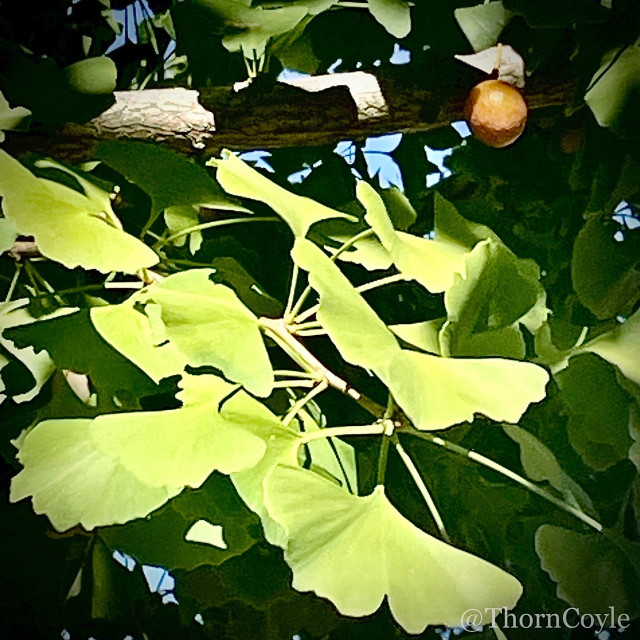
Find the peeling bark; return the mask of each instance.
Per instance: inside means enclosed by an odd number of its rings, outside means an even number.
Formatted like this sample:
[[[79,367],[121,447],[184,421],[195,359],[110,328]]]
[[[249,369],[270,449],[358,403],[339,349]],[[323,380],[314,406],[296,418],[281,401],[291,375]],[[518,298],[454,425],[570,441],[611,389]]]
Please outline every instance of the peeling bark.
[[[369,73],[357,72],[312,77],[269,86],[253,85],[239,91],[226,87],[199,91],[180,88],[117,92],[115,105],[87,124],[67,124],[61,129],[49,132],[8,132],[4,146],[10,153],[19,154],[26,151],[36,151],[75,161],[90,159],[96,142],[107,139],[148,140],[166,144],[184,153],[208,156],[216,154],[223,148],[244,149],[311,146],[334,143],[343,139],[362,139],[369,136],[395,132],[419,132],[441,127],[461,118],[467,90],[455,87],[432,91],[379,80]],[[566,79],[530,82],[525,93],[530,109],[567,104],[574,99],[576,82]]]

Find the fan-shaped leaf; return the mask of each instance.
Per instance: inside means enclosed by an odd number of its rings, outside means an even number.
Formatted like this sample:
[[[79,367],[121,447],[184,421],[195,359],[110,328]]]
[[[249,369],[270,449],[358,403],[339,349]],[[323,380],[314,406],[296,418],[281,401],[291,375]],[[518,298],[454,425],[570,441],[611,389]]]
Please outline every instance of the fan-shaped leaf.
[[[34,236],[39,249],[44,255],[70,268],[80,266],[105,272],[115,271],[129,273],[152,266],[158,262],[158,257],[153,251],[137,239],[123,231],[109,204],[98,206],[95,199],[57,183],[37,178],[17,161],[0,149],[0,193],[4,215],[12,221],[21,234]]]
[[[270,516],[284,527],[288,539],[284,557],[293,570],[293,588],[302,591],[312,591],[331,600],[343,615],[366,616],[377,610],[386,596],[393,616],[410,633],[421,633],[429,624],[459,625],[463,613],[471,607],[485,613],[492,607],[513,608],[523,590],[517,579],[490,563],[430,536],[405,519],[390,503],[382,486],[378,486],[370,496],[356,497],[333,483],[305,470],[279,466],[265,479],[265,500]]]

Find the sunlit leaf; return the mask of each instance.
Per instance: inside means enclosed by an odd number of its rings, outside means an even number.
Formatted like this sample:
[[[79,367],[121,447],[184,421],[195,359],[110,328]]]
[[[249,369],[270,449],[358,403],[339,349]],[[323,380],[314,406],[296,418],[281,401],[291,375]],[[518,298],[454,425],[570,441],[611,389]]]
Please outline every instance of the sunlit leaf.
[[[302,442],[299,432],[290,427],[274,427],[266,437],[267,447],[265,455],[254,467],[231,474],[231,478],[238,493],[247,506],[260,517],[266,539],[272,544],[282,547],[286,546],[283,528],[269,516],[264,500],[263,482],[267,475],[279,464],[298,465],[298,451]]]
[[[603,334],[583,346],[579,351],[589,351],[595,353],[617,367],[621,373],[636,384],[640,385],[640,309],[623,322],[610,331]]]
[[[432,292],[446,291],[453,283],[453,274],[463,271],[463,260],[467,250],[463,247],[450,244],[439,243],[433,240],[418,237],[394,229],[382,199],[368,183],[360,181],[357,187],[357,196],[367,211],[365,219],[371,226],[385,248],[390,254],[399,271],[409,279],[414,279]]]
[[[142,309],[135,308],[136,296],[118,305],[95,307],[90,310],[90,317],[94,327],[103,339],[142,370],[156,383],[162,379],[182,372],[189,359],[174,344],[163,339],[155,339],[149,319]]]
[[[368,0],[369,10],[379,23],[383,25],[390,34],[397,38],[403,38],[408,35],[411,29],[411,23],[410,4],[405,0]]]
[[[525,354],[525,344],[518,323],[535,305],[540,304],[544,310],[546,318],[545,293],[539,281],[539,268],[531,261],[520,260],[500,242],[489,239],[477,244],[471,252],[465,256],[464,277],[459,274],[455,274],[453,284],[445,293],[445,304],[448,316],[440,335],[440,344],[443,355],[481,356],[486,355],[501,355],[509,357],[523,358]]]
[[[152,250],[135,238],[124,232],[109,205],[98,208],[95,201],[63,185],[37,178],[16,160],[0,149],[0,193],[4,215],[12,221],[22,235],[33,235],[42,254],[71,268],[79,266],[104,272],[117,271],[127,273],[133,273],[140,269],[153,266],[159,259]]]
[[[489,607],[512,608],[523,591],[518,580],[490,563],[430,536],[405,519],[390,503],[382,486],[378,486],[370,496],[358,497],[309,471],[279,465],[265,480],[266,503],[271,517],[283,526],[287,536],[285,558],[293,572],[293,588],[302,591],[312,591],[332,601],[343,615],[360,616],[371,614],[378,609],[386,596],[393,616],[408,633],[421,633],[427,625],[440,624],[457,627],[465,610],[472,608],[485,612]]]
[[[440,355],[439,333],[445,321],[444,317],[433,320],[407,324],[390,325],[389,329],[403,341],[421,350],[436,355]]]
[[[166,336],[186,357],[193,366],[211,365],[221,369],[228,378],[242,384],[250,391],[260,396],[269,396],[273,385],[273,372],[256,317],[244,305],[230,287],[210,281],[213,269],[193,269],[170,276],[149,290],[149,297],[160,305],[162,321],[166,329]]]
[[[125,522],[132,519],[145,516],[179,493],[183,487],[164,484],[152,487],[142,482],[119,461],[100,450],[92,436],[94,425],[90,419],[54,420],[41,423],[28,433],[22,442],[18,458],[25,468],[11,481],[11,502],[31,496],[35,513],[46,515],[57,530],[64,531],[78,524],[89,530],[100,525]]]
[[[0,218],[0,254],[12,248],[19,234],[16,226],[14,222],[7,218]]]
[[[441,429],[466,421],[473,421],[474,414],[479,413],[497,421],[518,422],[530,404],[542,400],[545,396],[545,387],[549,377],[544,369],[532,363],[496,358],[447,358],[402,349],[386,366],[377,368],[376,372],[389,388],[398,404],[407,414],[418,429],[429,430]]]
[[[309,280],[313,288],[317,290],[320,296],[320,307],[317,313],[317,317],[329,334],[342,355],[349,362],[368,368],[374,368],[387,362],[399,348],[393,335],[333,262],[318,248],[307,240],[297,240],[292,253],[294,261],[302,268],[309,272]]]
[[[17,127],[27,118],[32,114],[28,109],[19,106],[17,107],[11,108],[8,102],[0,90],[0,142],[4,141],[4,130],[11,130]]]
[[[31,373],[34,379],[34,385],[31,390],[13,397],[14,402],[23,402],[31,400],[37,395],[44,384],[55,370],[55,365],[46,351],[37,351],[30,347],[19,348],[2,333],[7,329],[36,323],[36,319],[27,311],[25,298],[0,304],[0,345],[11,355],[18,359]],[[61,309],[56,312],[47,316],[48,319],[72,313],[76,309]]]
[[[246,428],[248,422],[263,423],[265,430],[278,421],[261,403],[238,394],[229,400],[218,410],[219,403],[235,388],[214,375],[192,376],[185,374],[181,383],[182,390],[176,397],[183,402],[183,408],[161,411],[109,414],[95,418],[92,437],[99,448],[129,469],[143,482],[152,486],[166,485],[199,487],[213,470],[229,473],[254,466],[265,452],[265,442]]]
[[[312,199],[296,195],[279,186],[244,162],[236,155],[228,151],[224,151],[221,159],[209,161],[217,168],[216,178],[223,188],[230,194],[261,201],[270,206],[291,228],[296,237],[304,237],[312,224],[326,219],[339,218],[351,219],[351,216],[325,206]]]

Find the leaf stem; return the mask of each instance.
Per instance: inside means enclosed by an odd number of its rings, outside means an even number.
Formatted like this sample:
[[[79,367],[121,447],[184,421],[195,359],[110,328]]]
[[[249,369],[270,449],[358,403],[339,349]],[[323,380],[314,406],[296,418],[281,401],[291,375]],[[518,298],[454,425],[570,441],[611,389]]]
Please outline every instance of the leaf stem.
[[[322,380],[314,384],[314,387],[304,396],[298,399],[293,405],[282,421],[283,425],[287,427],[301,409],[315,397],[325,391],[329,386],[326,380]]]
[[[7,293],[5,297],[4,302],[10,301],[14,292],[15,288],[17,284],[22,266],[20,263],[16,263],[15,268],[14,274],[11,280]]]
[[[249,222],[281,222],[281,219],[276,217],[264,217],[259,216],[255,217],[236,218],[221,220],[216,220],[195,225],[184,229],[160,241],[153,247],[157,249],[181,237],[197,231],[201,231],[205,229],[220,227]]]
[[[303,444],[313,440],[325,438],[354,436],[375,435],[380,435],[385,433],[387,427],[384,421],[379,421],[373,424],[368,425],[329,427],[314,431],[306,432],[301,435]]]
[[[385,432],[381,440],[380,451],[378,461],[377,478],[376,485],[384,485],[385,480],[389,446],[390,442],[390,438]]]
[[[305,379],[295,378],[297,379],[284,380],[280,380],[273,383],[273,388],[294,388],[292,387],[301,388],[310,388],[314,387],[318,384],[318,380],[309,379]]]
[[[431,495],[416,466],[411,458],[404,449],[395,435],[394,437],[394,445],[396,450],[415,483],[430,512],[435,523],[442,538],[445,542],[450,543],[451,541],[439,512]]]
[[[339,256],[349,249],[361,240],[370,236],[374,233],[372,229],[367,229],[350,238],[350,239],[341,245],[337,250],[331,257],[331,261],[335,262]]]
[[[291,280],[286,306],[283,316],[287,324],[291,319],[291,310],[293,306],[294,298],[298,280],[299,273],[299,269],[298,265],[294,261]]]
[[[360,293],[368,291],[390,284],[404,280],[407,278],[401,274],[395,274],[393,275],[366,283],[355,288]],[[298,315],[295,319],[297,324],[301,324],[308,318],[316,314],[321,304],[317,304]]]
[[[494,461],[472,450],[467,449],[461,446],[425,432],[421,432],[409,431],[410,434],[430,442],[445,449],[479,463],[488,468],[510,479],[563,510],[584,522],[586,524],[599,532],[603,531],[603,526],[598,522],[578,509],[564,502],[532,482]]]

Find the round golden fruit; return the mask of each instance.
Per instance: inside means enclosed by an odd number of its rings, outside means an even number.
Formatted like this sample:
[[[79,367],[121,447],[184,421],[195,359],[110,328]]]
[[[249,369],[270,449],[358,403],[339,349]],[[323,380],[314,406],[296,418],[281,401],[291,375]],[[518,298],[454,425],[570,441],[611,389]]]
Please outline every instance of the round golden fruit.
[[[523,96],[515,86],[499,80],[492,79],[478,83],[470,92],[465,103],[464,114],[474,136],[487,145],[496,148],[504,147],[513,143],[523,132],[526,124],[528,108]]]

